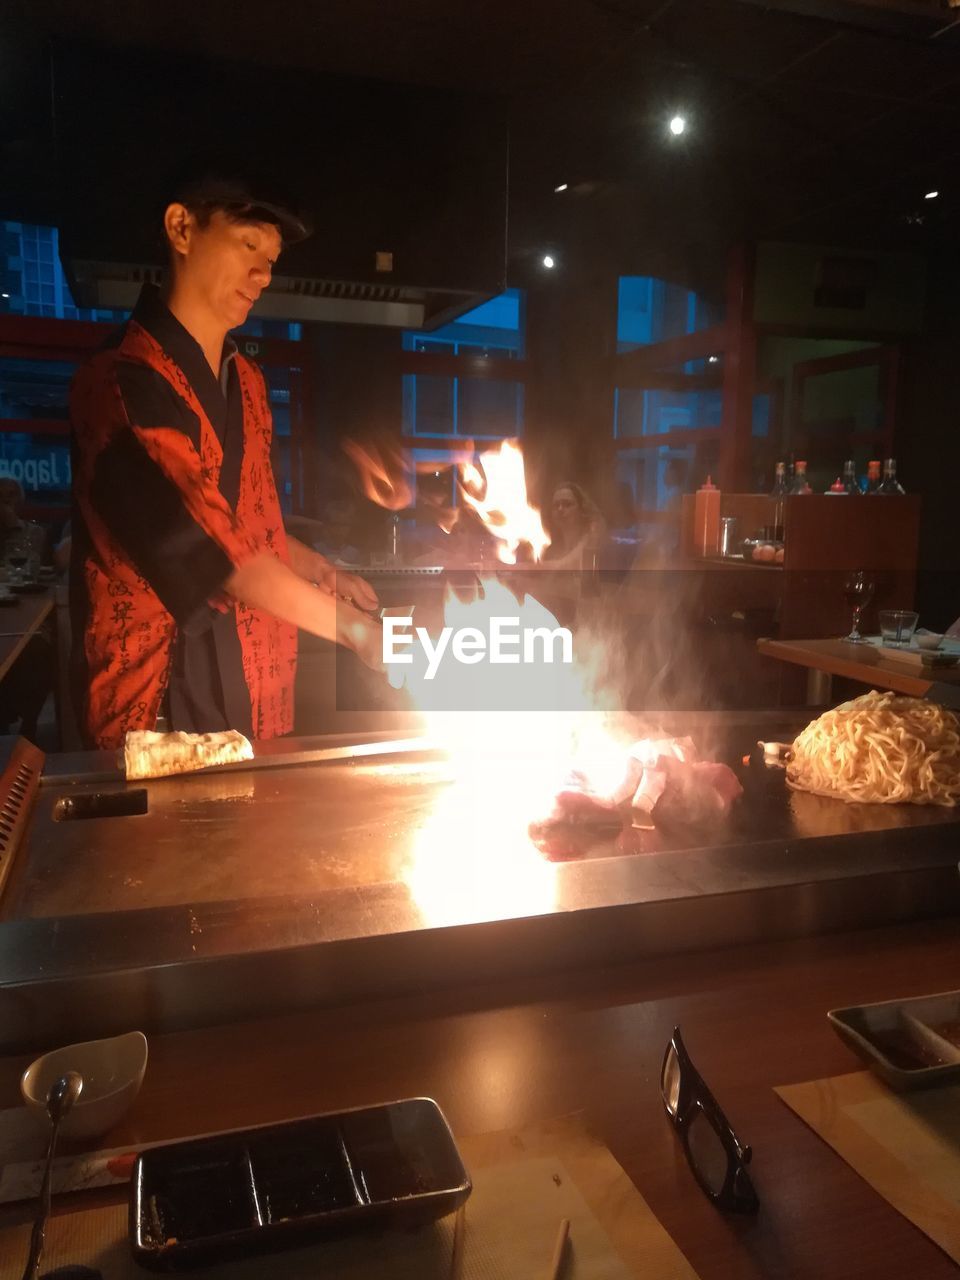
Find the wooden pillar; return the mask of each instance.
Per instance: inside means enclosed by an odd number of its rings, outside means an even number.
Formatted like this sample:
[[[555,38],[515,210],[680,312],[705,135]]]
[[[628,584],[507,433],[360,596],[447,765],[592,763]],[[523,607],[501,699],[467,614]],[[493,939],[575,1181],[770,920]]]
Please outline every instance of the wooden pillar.
[[[751,463],[753,403],[756,381],[756,336],[754,324],[754,292],[755,254],[753,245],[740,245],[731,250],[728,263],[726,328],[727,341],[725,346],[719,487],[728,492],[751,491],[753,481]]]

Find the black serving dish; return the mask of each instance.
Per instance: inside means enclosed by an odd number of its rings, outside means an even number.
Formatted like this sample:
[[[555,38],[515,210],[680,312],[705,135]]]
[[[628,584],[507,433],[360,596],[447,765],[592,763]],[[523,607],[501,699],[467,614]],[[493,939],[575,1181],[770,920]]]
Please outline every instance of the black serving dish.
[[[358,1233],[416,1229],[458,1209],[473,1189],[447,1122],[435,1101],[419,1098],[171,1144],[140,1153],[133,1172],[130,1207],[130,1239],[135,1262],[154,1271],[178,1271]]]

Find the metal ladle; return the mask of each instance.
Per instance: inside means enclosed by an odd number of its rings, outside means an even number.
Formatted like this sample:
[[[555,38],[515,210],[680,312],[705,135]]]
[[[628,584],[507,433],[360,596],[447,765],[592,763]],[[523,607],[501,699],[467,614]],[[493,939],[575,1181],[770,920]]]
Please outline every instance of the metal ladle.
[[[51,1204],[51,1170],[60,1124],[81,1094],[83,1083],[81,1073],[67,1070],[51,1087],[47,1095],[46,1108],[52,1125],[37,1212],[32,1231],[28,1259],[21,1280],[36,1280],[44,1244],[44,1231]]]

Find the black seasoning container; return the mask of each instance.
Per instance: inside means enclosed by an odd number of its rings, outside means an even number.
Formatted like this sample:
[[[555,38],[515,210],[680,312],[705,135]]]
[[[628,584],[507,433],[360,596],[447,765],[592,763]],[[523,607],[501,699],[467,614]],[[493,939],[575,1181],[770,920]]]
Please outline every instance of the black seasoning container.
[[[434,1101],[420,1098],[171,1144],[141,1153],[134,1168],[130,1206],[130,1241],[135,1262],[153,1271],[178,1271],[358,1233],[420,1227],[457,1210],[473,1189],[448,1124]]]

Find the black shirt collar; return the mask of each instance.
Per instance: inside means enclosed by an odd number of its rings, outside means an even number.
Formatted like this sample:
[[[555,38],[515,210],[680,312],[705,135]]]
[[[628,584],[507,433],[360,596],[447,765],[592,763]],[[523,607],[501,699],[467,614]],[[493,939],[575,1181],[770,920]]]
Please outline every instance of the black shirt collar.
[[[222,441],[225,432],[227,413],[227,379],[222,383],[213,372],[199,343],[164,304],[157,286],[147,283],[142,289],[131,318],[147,331],[159,344],[165,353],[180,367],[199,399],[204,411]],[[237,347],[233,339],[226,335],[223,352],[222,375],[232,376]]]

